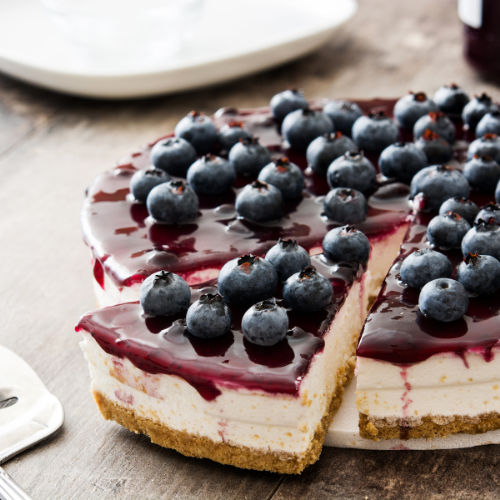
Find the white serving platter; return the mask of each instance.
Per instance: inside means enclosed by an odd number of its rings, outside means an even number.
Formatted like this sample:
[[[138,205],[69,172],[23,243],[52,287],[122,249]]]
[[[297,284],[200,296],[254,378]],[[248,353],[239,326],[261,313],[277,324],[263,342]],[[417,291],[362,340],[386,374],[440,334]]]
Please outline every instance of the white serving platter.
[[[469,434],[457,434],[444,438],[439,438],[431,440],[422,439],[400,440],[395,439],[389,440],[374,441],[361,438],[359,434],[358,423],[358,412],[356,406],[356,382],[354,378],[348,385],[344,394],[343,401],[328,431],[325,442],[326,446],[341,448],[351,448],[377,450],[425,450],[448,449],[466,448],[490,444],[500,444],[500,430],[492,431],[482,434],[473,435]]]
[[[247,2],[240,0],[208,0],[199,26],[194,36],[176,55],[146,67],[134,63],[116,68],[98,65],[82,58],[78,48],[61,36],[54,28],[38,0],[0,0],[0,71],[27,82],[64,93],[97,98],[129,98],[171,93],[217,84],[278,65],[302,56],[316,49],[329,40],[337,28],[352,16],[357,8],[356,0],[254,0]]]

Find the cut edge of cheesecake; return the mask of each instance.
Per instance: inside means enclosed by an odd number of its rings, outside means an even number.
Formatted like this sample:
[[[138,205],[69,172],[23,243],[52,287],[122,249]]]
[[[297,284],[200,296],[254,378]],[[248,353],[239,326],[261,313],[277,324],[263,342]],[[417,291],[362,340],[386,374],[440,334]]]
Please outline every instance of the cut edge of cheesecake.
[[[377,441],[381,440],[398,439],[403,440],[423,438],[430,439],[445,438],[454,434],[479,434],[500,429],[500,378],[498,374],[500,363],[500,349],[495,346],[492,358],[487,362],[480,352],[465,352],[463,358],[452,353],[442,353],[434,355],[422,362],[403,367],[384,361],[358,357],[357,366],[358,379],[357,396],[357,404],[359,415],[359,427],[361,437]],[[386,383],[386,387],[380,387],[379,380],[383,376]],[[405,403],[411,404],[411,412],[405,407]],[[359,371],[364,373],[364,377],[359,377]]]
[[[316,429],[310,446],[304,456],[286,452],[268,451],[222,442],[216,442],[205,436],[196,435],[185,431],[174,429],[158,421],[136,415],[133,411],[110,400],[98,391],[91,391],[101,414],[105,419],[114,421],[133,432],[143,434],[149,437],[152,442],[166,448],[173,449],[188,457],[201,458],[207,458],[222,464],[235,466],[240,468],[288,474],[299,474],[309,465],[317,461],[321,453],[324,440],[330,424],[341,403],[345,385],[353,377],[355,364],[352,359],[338,370],[337,385],[328,408]]]
[[[321,418],[316,420],[317,424],[308,448],[302,453],[258,448],[227,442],[216,441],[209,436],[198,434],[170,426],[160,419],[142,415],[115,398],[113,393],[106,394],[93,381],[91,390],[100,412],[105,419],[112,420],[134,432],[144,434],[150,437],[151,441],[165,447],[174,449],[187,456],[211,459],[218,462],[243,468],[293,474],[301,473],[304,468],[318,460],[329,427],[342,401],[342,395],[347,382],[353,377],[356,357],[355,351],[361,329],[372,301],[377,295],[383,280],[398,251],[402,240],[408,228],[408,223],[403,223],[383,240],[372,246],[372,253],[367,270],[360,279],[354,282],[343,305],[333,320],[325,337],[325,349],[314,357],[311,367],[321,364],[321,358],[326,361],[338,350],[342,351],[343,360],[332,369],[335,373],[330,375],[330,387],[325,391],[329,394]],[[139,286],[128,287],[121,292],[104,272],[104,288],[94,279],[94,288],[98,303],[101,307],[124,298],[122,294],[126,291],[128,300],[136,300]],[[336,320],[341,321],[343,316],[350,318],[342,327],[335,327]],[[355,295],[359,297],[356,301],[355,311],[351,311],[352,305],[349,305]],[[308,405],[307,393],[299,395]],[[86,354],[85,341],[82,346],[91,365],[91,357]],[[136,373],[137,377],[148,376],[146,372]],[[125,381],[118,376],[116,383],[120,385]],[[344,345],[339,344],[339,336],[343,338]],[[307,386],[302,380],[301,389]],[[113,377],[112,369],[108,373]]]

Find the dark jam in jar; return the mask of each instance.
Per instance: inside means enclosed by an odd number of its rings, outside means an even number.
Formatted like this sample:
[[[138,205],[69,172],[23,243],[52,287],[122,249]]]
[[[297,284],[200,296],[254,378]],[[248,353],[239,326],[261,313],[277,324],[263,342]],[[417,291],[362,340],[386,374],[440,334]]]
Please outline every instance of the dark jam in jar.
[[[464,24],[464,56],[471,65],[481,73],[491,78],[500,80],[500,0],[459,0],[459,15]]]

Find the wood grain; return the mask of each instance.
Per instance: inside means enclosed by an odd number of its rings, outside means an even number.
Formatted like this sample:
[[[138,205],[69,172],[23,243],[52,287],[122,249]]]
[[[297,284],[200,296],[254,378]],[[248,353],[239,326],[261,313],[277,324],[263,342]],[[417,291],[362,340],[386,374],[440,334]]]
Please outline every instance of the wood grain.
[[[222,466],[206,460],[189,459],[149,443],[146,437],[134,435],[114,424],[101,420],[90,395],[88,369],[78,346],[79,336],[72,330],[80,314],[95,307],[91,289],[89,257],[80,234],[79,211],[86,187],[98,175],[135,147],[167,132],[192,108],[211,113],[222,106],[252,107],[266,105],[273,94],[289,86],[303,87],[308,97],[394,97],[411,90],[433,93],[441,84],[456,81],[474,94],[486,90],[499,100],[500,91],[493,83],[482,81],[461,59],[461,27],[456,15],[456,0],[405,2],[398,0],[361,0],[358,14],[320,51],[292,64],[222,86],[192,93],[145,100],[107,102],[68,98],[0,77],[0,222],[2,269],[0,284],[0,343],[18,353],[35,369],[50,390],[59,397],[66,411],[66,425],[53,438],[7,463],[4,468],[38,500],[50,499],[169,498],[181,499],[382,498],[497,498],[500,448],[495,446],[464,450],[424,452],[383,452],[325,449],[321,460],[299,477],[283,477]]]
[[[13,147],[41,127],[60,109],[70,100],[66,97],[58,95],[35,88],[7,78],[0,78],[0,159]]]

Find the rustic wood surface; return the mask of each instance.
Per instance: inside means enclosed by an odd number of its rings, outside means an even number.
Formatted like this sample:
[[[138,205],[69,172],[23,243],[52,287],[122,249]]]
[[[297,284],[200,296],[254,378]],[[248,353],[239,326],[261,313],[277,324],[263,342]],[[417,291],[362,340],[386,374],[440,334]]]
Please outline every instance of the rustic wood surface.
[[[134,435],[100,417],[90,395],[88,369],[78,345],[79,336],[72,330],[79,315],[94,307],[88,251],[83,244],[79,224],[79,212],[85,189],[96,175],[112,166],[120,157],[135,147],[172,130],[177,121],[193,108],[210,113],[222,106],[252,107],[266,105],[273,94],[291,85],[304,88],[308,97],[347,97],[360,98],[400,96],[409,90],[433,92],[442,84],[456,81],[472,93],[486,90],[499,100],[500,89],[477,76],[461,58],[461,27],[456,15],[456,0],[421,0],[414,2],[395,0],[360,0],[359,12],[323,49],[293,64],[209,90],[141,101],[111,102],[91,101],[58,95],[0,76],[0,223],[2,267],[0,285],[0,343],[20,354],[36,371],[50,390],[59,397],[66,411],[65,425],[55,436],[7,463],[4,468],[36,499],[174,499],[342,499],[499,498],[500,446],[489,446],[468,450],[383,452],[335,449],[325,449],[320,461],[295,478],[242,470],[204,460],[190,459],[151,444],[146,437]]]

